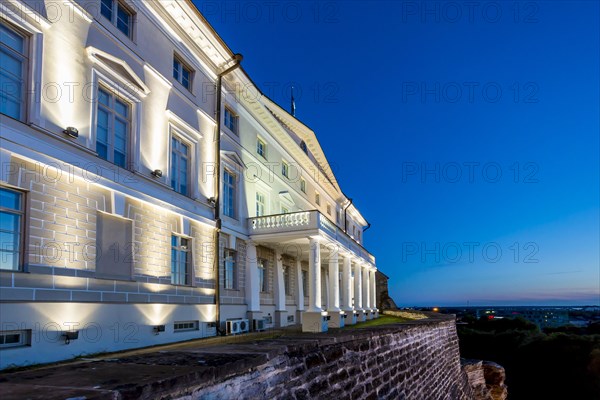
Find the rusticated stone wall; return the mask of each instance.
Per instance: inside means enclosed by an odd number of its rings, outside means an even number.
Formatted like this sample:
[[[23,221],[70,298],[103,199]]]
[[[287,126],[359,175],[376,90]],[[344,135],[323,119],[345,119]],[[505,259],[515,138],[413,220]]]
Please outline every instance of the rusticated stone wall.
[[[291,340],[287,338],[283,350],[272,352],[269,361],[219,381],[209,381],[194,389],[188,388],[188,393],[181,391],[174,396],[183,399],[261,399],[420,399],[427,400],[446,399],[451,400],[472,399],[473,395],[465,373],[461,369],[457,335],[453,316],[434,315],[429,318],[405,324],[341,331],[315,335],[309,340]]]

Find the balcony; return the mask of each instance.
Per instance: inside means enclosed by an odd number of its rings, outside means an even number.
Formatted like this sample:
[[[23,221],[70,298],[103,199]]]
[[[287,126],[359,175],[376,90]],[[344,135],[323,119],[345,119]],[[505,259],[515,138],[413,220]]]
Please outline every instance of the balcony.
[[[375,264],[375,258],[363,247],[348,235],[340,228],[317,210],[303,211],[283,214],[279,214],[248,218],[248,228],[250,235],[257,238],[266,237],[280,238],[287,237],[313,235],[321,234],[339,243],[347,249],[351,251],[356,255]]]

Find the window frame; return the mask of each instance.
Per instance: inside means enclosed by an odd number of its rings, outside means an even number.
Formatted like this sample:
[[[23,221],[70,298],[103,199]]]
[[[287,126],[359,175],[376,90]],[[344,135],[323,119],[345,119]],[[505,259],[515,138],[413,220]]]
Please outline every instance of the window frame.
[[[185,321],[174,321],[173,325],[173,329],[174,333],[197,331],[199,330],[199,321],[197,320],[187,320]],[[183,327],[179,327],[178,329],[178,325],[192,325],[189,327],[185,326]]]
[[[230,131],[237,136],[239,135],[239,118],[238,114],[233,111],[229,106],[225,106],[223,114],[223,125]]]
[[[29,103],[29,96],[28,96],[30,84],[31,56],[32,34],[17,26],[6,19],[0,18],[0,25],[3,25],[7,30],[11,31],[22,39],[22,51],[19,51],[7,45],[3,45],[0,41],[0,47],[7,56],[13,58],[18,59],[21,64],[20,79],[21,86],[19,114],[18,118],[5,113],[0,113],[0,115],[22,122],[26,122],[28,119]]]
[[[255,199],[256,209],[256,217],[258,217],[266,215],[267,211],[266,204],[266,196],[263,192],[256,191]],[[262,206],[262,211],[260,214],[259,211],[259,206]],[[262,197],[262,202],[259,201],[259,197]]]
[[[267,145],[266,141],[265,141],[259,137],[257,137],[257,141],[256,150],[257,154],[261,156],[262,158],[266,160],[267,158]]]
[[[106,85],[99,83],[96,89],[95,109],[94,138],[94,150],[98,157],[112,164],[127,170],[132,170],[134,162],[133,145],[135,140],[134,133],[135,124],[134,115],[136,111],[134,102],[106,86]],[[115,106],[118,101],[127,105],[128,112],[127,121],[128,126],[126,134],[125,156],[124,167],[114,162],[114,153],[115,131],[114,126],[117,112]],[[100,109],[102,107],[109,115],[109,125],[107,128],[108,133],[107,142],[107,158],[103,158],[98,151],[98,129]],[[109,95],[109,106],[100,103],[100,90]],[[112,136],[112,142],[109,140]]]
[[[287,161],[282,160],[282,165],[281,170],[282,176],[288,179],[289,181],[289,163],[285,162]]]
[[[191,142],[175,132],[171,128],[171,132],[169,146],[169,185],[174,191],[188,197],[192,197],[193,192],[191,175],[192,168],[192,164],[194,157],[194,143]],[[178,152],[178,161],[184,155],[179,151],[173,149],[173,141],[179,142],[181,146],[186,146],[188,149],[188,153],[186,157],[187,172],[186,185],[187,189],[185,194],[180,191],[181,182],[179,180],[180,174],[178,169],[176,187],[173,187],[173,160],[174,152]]]
[[[27,224],[28,194],[26,191],[16,188],[4,185],[0,185],[0,190],[5,190],[17,193],[20,197],[20,209],[18,210],[3,207],[0,202],[0,213],[7,213],[19,215],[19,233],[18,243],[20,247],[18,251],[10,251],[12,254],[16,253],[18,257],[17,269],[6,269],[0,268],[0,271],[11,272],[23,272],[25,269],[25,257],[26,253],[25,250],[27,243],[27,231],[26,233]],[[3,252],[4,254],[4,249],[0,249],[0,257]],[[0,261],[0,266],[2,265]]]
[[[4,350],[14,348],[28,347],[31,346],[31,335],[32,331],[28,329],[20,330],[0,331],[0,350]],[[7,344],[6,341],[6,336],[10,335],[14,335],[19,334],[19,341]]]
[[[317,206],[320,206],[321,204],[320,194],[319,192],[315,192],[315,202]]]
[[[238,197],[238,192],[237,194],[238,186],[237,181],[238,175],[233,172],[228,168],[224,168],[223,174],[222,185],[222,203],[223,215],[233,219],[237,219],[238,213],[237,209]],[[229,205],[226,206],[226,185],[230,186],[233,197],[231,208],[232,216],[226,211],[229,211]],[[233,181],[231,184],[226,182],[225,178],[227,175],[231,176]]]
[[[333,216],[332,213],[332,207],[330,203],[327,203],[326,207],[326,211],[329,216]]]
[[[171,285],[182,286],[193,286],[193,263],[192,256],[193,252],[192,249],[193,239],[190,237],[176,233],[171,233],[171,257],[170,261],[171,269]],[[186,270],[184,276],[185,284],[180,282],[174,278],[178,275],[180,278],[181,273],[176,274],[173,268],[173,251],[178,252],[182,252],[186,255],[185,266]],[[183,249],[182,240],[187,240],[187,245],[185,249]],[[177,245],[173,245],[173,240],[175,237],[177,240]]]
[[[190,66],[190,64],[184,61],[183,58],[176,53],[174,53],[173,58],[173,78],[177,82],[184,88],[188,90],[191,94],[193,87],[195,74],[195,70]],[[183,74],[184,70],[188,72],[189,76],[188,83],[187,87],[183,82]],[[178,70],[179,78],[175,77],[175,73],[176,65],[174,64],[178,64]]]
[[[306,180],[304,178],[300,178],[300,188],[301,192],[305,193],[306,195]]]
[[[111,8],[110,10],[111,14],[110,18],[103,13],[103,6],[106,0],[100,0],[99,13],[103,18],[109,21],[111,25],[115,27],[120,33],[124,35],[128,38],[133,41],[134,39],[134,31],[135,21],[137,13],[135,11],[126,1],[122,0],[107,0],[111,2]],[[119,12],[121,8],[129,17],[128,25],[128,33],[124,32],[118,25],[119,21]]]
[[[223,266],[224,270],[223,279],[223,288],[227,290],[237,290],[238,286],[237,279],[238,274],[237,267],[237,251],[233,249],[228,248],[224,248],[223,255]],[[231,267],[228,266],[228,257],[231,257],[232,262]],[[228,278],[228,271],[231,270],[231,277]]]
[[[262,293],[267,293],[269,292],[268,287],[268,260],[267,260],[263,258],[257,258],[257,266],[259,273],[259,282],[258,280],[259,288],[259,292]],[[262,282],[261,279],[261,270],[262,272]]]

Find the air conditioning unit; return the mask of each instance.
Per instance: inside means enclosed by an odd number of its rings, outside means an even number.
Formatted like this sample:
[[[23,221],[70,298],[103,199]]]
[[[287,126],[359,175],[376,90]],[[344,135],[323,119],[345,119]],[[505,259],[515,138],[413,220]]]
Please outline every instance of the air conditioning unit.
[[[233,335],[242,333],[250,331],[249,330],[249,320],[247,319],[237,319],[235,320],[229,320],[226,322],[227,334],[229,335]]]
[[[265,320],[263,319],[254,319],[253,322],[253,330],[256,331],[261,331],[265,330]]]

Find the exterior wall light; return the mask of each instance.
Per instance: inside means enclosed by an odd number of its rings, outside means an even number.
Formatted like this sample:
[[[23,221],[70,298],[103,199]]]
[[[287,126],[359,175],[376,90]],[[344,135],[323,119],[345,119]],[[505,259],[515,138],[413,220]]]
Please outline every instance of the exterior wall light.
[[[70,344],[71,341],[74,340],[78,339],[79,333],[79,331],[64,331],[61,336],[61,337],[65,338],[65,343],[66,345]]]
[[[67,127],[64,131],[63,129],[63,133],[73,138],[78,138],[79,134],[78,131],[79,130],[74,127]]]
[[[162,170],[158,169],[155,170],[151,172],[152,173],[150,174],[156,178],[158,178],[162,177]]]
[[[154,334],[155,333],[157,335],[161,332],[165,332],[165,325],[157,325],[153,327]]]

